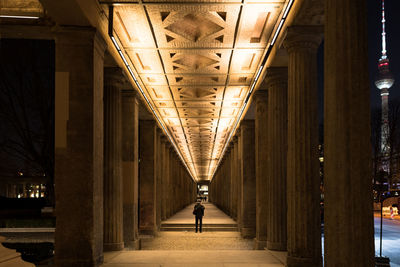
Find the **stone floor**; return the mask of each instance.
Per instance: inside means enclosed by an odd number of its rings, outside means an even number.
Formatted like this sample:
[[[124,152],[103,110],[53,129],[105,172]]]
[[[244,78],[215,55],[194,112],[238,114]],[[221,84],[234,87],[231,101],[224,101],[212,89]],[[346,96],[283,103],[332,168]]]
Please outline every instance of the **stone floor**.
[[[212,232],[194,233],[194,228],[193,231],[179,232],[160,232],[156,238],[142,237],[142,250],[138,251],[126,251],[105,253],[103,267],[151,267],[155,266],[170,267],[201,267],[248,267],[284,267],[285,259],[286,254],[284,252],[260,251],[253,250],[253,240],[246,239],[242,239],[239,232]],[[203,219],[203,224],[234,224],[236,222],[210,203],[205,203],[205,215]],[[194,217],[192,213],[194,203],[165,221],[166,223],[183,224],[194,223]]]
[[[201,233],[187,232],[160,232],[160,235],[154,238],[142,238],[141,240],[142,250],[252,250],[254,245],[253,240],[247,239],[242,239],[239,232],[205,232]]]
[[[284,266],[281,255],[276,255],[268,251],[258,251],[250,250],[246,251],[240,250],[199,250],[195,251],[177,250],[173,251],[160,250],[156,251],[125,251],[121,252],[105,253],[105,255],[103,267],[160,267],[180,267],[184,266],[191,267],[222,267],[282,267]]]
[[[235,224],[236,222],[215,206],[210,203],[202,203],[205,207],[204,215],[203,220],[203,224],[224,224],[222,223],[231,224]],[[164,221],[166,223],[183,223],[181,224],[190,223],[194,223],[194,216],[192,213],[195,202],[191,205],[190,205],[178,212],[170,218]]]

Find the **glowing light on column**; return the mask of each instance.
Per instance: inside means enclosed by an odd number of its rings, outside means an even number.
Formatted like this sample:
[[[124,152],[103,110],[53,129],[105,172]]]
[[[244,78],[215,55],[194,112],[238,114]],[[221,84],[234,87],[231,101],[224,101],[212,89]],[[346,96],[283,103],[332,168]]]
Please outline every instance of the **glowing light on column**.
[[[245,99],[244,104],[241,108],[237,117],[237,119],[231,131],[222,151],[221,156],[218,161],[214,168],[210,177],[210,181],[214,175],[217,169],[228,146],[233,135],[236,131],[237,127],[238,126],[244,111],[253,92],[263,70],[265,66],[272,49],[273,48],[278,37],[289,13],[292,6],[293,6],[294,0],[290,0],[287,5],[283,13],[283,15],[273,35],[273,37],[267,49],[264,57],[259,67],[255,77],[250,87],[248,94]]]
[[[191,169],[187,164],[174,141],[169,132],[166,128],[162,120],[161,120],[152,104],[146,95],[140,83],[136,77],[133,70],[133,66],[130,65],[115,36],[114,35],[113,24],[114,8],[111,4],[109,7],[109,16],[108,33],[110,38],[113,43],[130,75],[134,81],[136,85],[159,124],[170,141],[170,142],[176,151],[181,160],[191,176],[194,181],[196,181],[196,171],[193,164],[193,160],[191,160]]]

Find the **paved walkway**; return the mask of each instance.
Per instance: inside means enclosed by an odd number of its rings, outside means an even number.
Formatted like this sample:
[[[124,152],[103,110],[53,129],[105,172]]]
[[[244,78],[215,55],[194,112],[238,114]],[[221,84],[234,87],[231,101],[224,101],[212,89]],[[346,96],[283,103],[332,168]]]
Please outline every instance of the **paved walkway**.
[[[214,205],[210,203],[202,203],[205,207],[204,215],[203,220],[203,224],[235,224],[236,222],[219,209]],[[177,223],[175,224],[182,223],[180,224],[194,223],[194,216],[192,213],[195,203],[193,203],[185,208],[178,212],[167,220],[163,221],[163,223]]]
[[[174,215],[169,219],[162,222],[162,229],[168,229],[165,231],[160,231],[155,238],[141,236],[141,249],[144,250],[253,250],[254,240],[240,238],[240,234],[237,230],[237,227],[224,227],[224,225],[235,225],[237,223],[211,203],[202,203],[205,207],[205,215],[203,219],[203,230],[211,225],[219,225],[212,231],[204,231],[201,233],[195,233],[195,221],[192,212],[195,204],[193,203]],[[172,228],[175,230],[167,230]],[[170,227],[172,225],[175,227]]]
[[[154,238],[150,238],[142,237],[142,250],[134,251],[108,252],[104,254],[104,262],[103,267],[198,267],[284,267],[285,263],[286,253],[282,252],[274,252],[265,250],[257,251],[253,250],[253,245],[254,241],[250,239],[242,239],[239,232],[212,232],[194,233],[194,228],[193,231],[170,232],[161,232]],[[233,224],[237,223],[211,203],[204,203],[205,209],[205,215],[203,219],[203,224]],[[194,224],[194,217],[192,213],[194,204],[192,204],[162,223],[171,224]]]
[[[192,232],[161,232],[156,238],[141,238],[141,249],[144,250],[217,250],[253,250],[254,242],[252,239],[242,239],[239,232],[210,232],[196,233]]]
[[[174,267],[253,267],[284,267],[283,257],[283,253],[275,253],[268,251],[260,251],[224,250],[220,251],[216,250],[208,250],[188,251],[180,250],[178,251],[133,251],[113,252],[105,253],[105,255],[103,267]]]
[[[400,241],[400,220],[392,220],[388,217],[383,220],[383,238],[382,255],[390,258],[390,267],[400,267],[400,247],[399,249]],[[375,216],[374,220],[375,228],[375,254],[379,256],[380,242],[380,218]]]

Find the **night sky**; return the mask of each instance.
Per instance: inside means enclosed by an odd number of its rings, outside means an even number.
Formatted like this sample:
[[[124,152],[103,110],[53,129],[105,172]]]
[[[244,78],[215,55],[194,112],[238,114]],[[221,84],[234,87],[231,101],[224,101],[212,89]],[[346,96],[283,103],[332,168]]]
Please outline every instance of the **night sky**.
[[[389,92],[389,96],[390,100],[397,98],[400,98],[400,0],[385,0],[386,33],[387,50],[387,54],[390,61],[390,69],[395,78],[395,83]],[[377,63],[381,55],[382,46],[381,43],[381,0],[368,0],[368,29],[369,69],[371,85],[371,108],[380,108],[380,91],[375,87],[374,82],[378,72],[377,67]]]
[[[376,110],[380,109],[381,105],[380,91],[376,87],[374,83],[378,73],[378,61],[381,56],[382,45],[381,31],[382,33],[381,14],[381,0],[367,0],[368,15],[368,59],[371,96],[371,110]],[[390,69],[395,78],[395,82],[393,86],[390,90],[389,101],[396,99],[400,99],[400,0],[385,0],[386,34],[387,52],[390,62]],[[318,52],[318,108],[318,115],[320,126],[323,122],[323,87],[324,89],[323,80],[323,41]]]

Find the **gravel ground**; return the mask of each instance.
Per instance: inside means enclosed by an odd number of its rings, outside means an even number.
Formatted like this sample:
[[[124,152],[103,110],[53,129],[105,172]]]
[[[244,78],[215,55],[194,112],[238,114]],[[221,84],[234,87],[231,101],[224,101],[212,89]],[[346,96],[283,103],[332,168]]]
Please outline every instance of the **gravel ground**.
[[[253,250],[254,243],[253,239],[244,239],[240,237],[240,233],[236,232],[205,232],[201,233],[187,232],[160,232],[159,235],[154,238],[150,237],[141,236],[141,244],[142,250]]]

